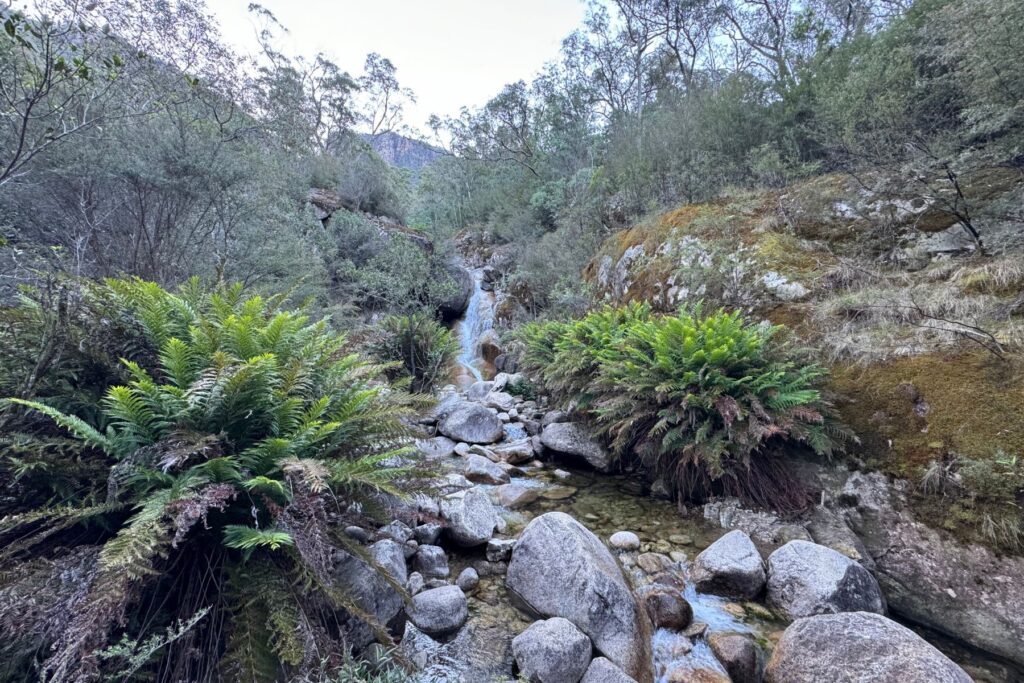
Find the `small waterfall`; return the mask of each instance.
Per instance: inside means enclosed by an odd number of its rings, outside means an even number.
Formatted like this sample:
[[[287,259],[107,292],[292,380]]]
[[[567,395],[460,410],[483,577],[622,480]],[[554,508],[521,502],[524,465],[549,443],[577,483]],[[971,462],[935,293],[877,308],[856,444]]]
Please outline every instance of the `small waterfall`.
[[[482,289],[482,277],[480,271],[472,271],[474,286],[472,294],[463,317],[458,324],[458,331],[461,348],[457,361],[476,381],[480,381],[484,378],[480,368],[483,362],[480,353],[480,342],[482,335],[493,327],[494,319],[494,299],[493,294]]]

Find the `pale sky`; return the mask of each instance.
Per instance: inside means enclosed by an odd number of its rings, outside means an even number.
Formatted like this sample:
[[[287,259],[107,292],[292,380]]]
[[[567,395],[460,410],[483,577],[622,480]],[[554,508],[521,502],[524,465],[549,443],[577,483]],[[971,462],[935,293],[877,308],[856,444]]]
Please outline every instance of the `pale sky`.
[[[585,11],[581,0],[262,0],[264,4],[291,33],[285,46],[288,53],[309,56],[321,51],[354,76],[360,74],[366,54],[375,51],[390,59],[397,66],[399,83],[414,90],[419,102],[404,116],[407,125],[423,130],[430,114],[455,115],[462,106],[479,106],[498,93],[504,84],[523,79],[529,81],[545,63],[557,57],[561,41],[581,23]],[[254,52],[256,27],[246,11],[250,0],[208,0],[208,5],[220,21],[224,39],[242,52]]]

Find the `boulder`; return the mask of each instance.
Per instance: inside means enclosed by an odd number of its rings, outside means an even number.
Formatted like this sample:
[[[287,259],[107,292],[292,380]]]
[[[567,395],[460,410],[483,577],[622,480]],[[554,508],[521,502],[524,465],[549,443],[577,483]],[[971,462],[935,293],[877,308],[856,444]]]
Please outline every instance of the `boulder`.
[[[620,531],[613,534],[609,539],[609,543],[611,547],[617,550],[630,551],[640,549],[640,540],[636,533],[628,531]]]
[[[479,575],[476,569],[467,566],[459,575],[456,580],[456,585],[462,590],[467,593],[469,593],[476,589],[479,584]]]
[[[526,526],[513,551],[506,579],[506,585],[515,604],[533,614],[543,617],[562,617],[572,622],[593,640],[594,647],[626,673],[642,683],[651,683],[653,676],[651,665],[651,625],[645,612],[638,602],[622,570],[608,549],[595,535],[570,516],[560,512],[550,512],[535,518]]]
[[[846,612],[798,619],[786,629],[774,650],[766,670],[766,683],[863,683],[868,681],[910,683],[970,683],[970,677],[954,663],[912,631],[878,614],[862,612]]]
[[[528,487],[519,483],[510,483],[502,486],[499,486],[492,490],[492,499],[494,503],[511,510],[521,508],[534,502],[539,498],[539,490],[535,487]]]
[[[565,422],[570,418],[566,412],[558,410],[554,410],[544,414],[541,420],[541,426],[546,427],[551,424]]]
[[[480,356],[487,362],[493,364],[497,357],[502,355],[502,351],[500,338],[496,331],[492,329],[488,329],[481,334],[479,339],[478,346]]]
[[[609,660],[603,657],[596,657],[590,663],[580,683],[636,683],[635,679],[628,676],[620,669]]]
[[[482,456],[474,454],[468,454],[465,459],[464,475],[468,480],[476,483],[491,484],[502,484],[507,483],[511,480],[509,474],[496,464]]]
[[[498,522],[498,516],[486,493],[478,489],[469,489],[461,497],[444,499],[441,504],[442,516],[449,521],[448,533],[457,544],[468,547],[484,544],[490,539]]]
[[[609,471],[612,461],[611,456],[605,447],[593,439],[588,428],[580,423],[556,422],[544,427],[541,437],[541,441],[544,446],[552,451],[577,457],[583,460],[592,467],[600,471]]]
[[[399,624],[404,602],[400,594],[381,572],[362,559],[342,550],[336,550],[332,557],[332,575],[337,585],[345,586],[347,595],[359,610],[373,617],[376,622],[390,625]],[[390,540],[378,541],[376,552],[371,551],[376,561],[401,585],[405,585],[408,577],[404,575],[405,564],[400,545]],[[374,634],[369,625],[358,619],[352,618],[345,627],[346,638],[353,647],[362,648],[374,640]]]
[[[539,683],[578,683],[588,668],[592,652],[591,640],[571,622],[563,618],[555,617],[550,619],[535,622],[512,640],[513,654],[521,675],[529,681]]]
[[[691,570],[691,577],[698,591],[708,593],[741,599],[750,599],[756,597],[764,586],[766,578],[763,559],[748,535],[742,531],[734,530],[726,534],[713,543],[695,558]]]
[[[460,628],[465,622],[468,616],[468,604],[466,596],[458,586],[444,586],[423,591],[413,597],[409,612],[409,618],[417,628],[432,636],[446,635]]]
[[[515,403],[514,397],[507,393],[498,391],[492,391],[485,396],[482,402],[487,406],[495,409],[503,413],[508,413],[514,409]]]
[[[413,531],[416,541],[421,544],[428,545],[435,544],[439,538],[444,528],[441,524],[435,523],[426,523],[416,527]]]
[[[383,539],[371,545],[369,549],[373,561],[399,585],[404,585],[408,578],[404,550],[402,545],[390,539]]]
[[[446,555],[442,547],[434,545],[424,545],[419,547],[414,559],[414,568],[426,578],[447,578],[450,572]]]
[[[764,663],[763,655],[752,635],[745,633],[722,632],[710,634],[707,639],[709,645],[715,656],[727,671],[733,683],[761,683],[763,675]]]
[[[439,422],[438,429],[441,434],[457,441],[478,444],[494,443],[502,438],[504,432],[502,424],[495,414],[480,404],[469,402],[463,402],[458,405],[444,418]]]
[[[413,531],[409,526],[399,521],[394,521],[382,527],[377,531],[379,536],[393,540],[400,544],[405,543],[413,537]]]
[[[866,612],[885,613],[885,602],[877,582],[868,570],[858,563],[830,548],[806,541],[794,540],[773,552],[768,561],[767,597],[769,604],[789,619],[838,612]]]
[[[429,439],[417,440],[415,444],[417,448],[424,456],[428,460],[433,460],[446,458],[453,455],[456,443],[449,438],[442,436]]]
[[[678,631],[682,630],[689,626],[693,618],[693,611],[691,605],[678,591],[674,591],[667,588],[654,588],[646,592],[643,597],[644,605],[653,625],[657,628],[665,628]]]

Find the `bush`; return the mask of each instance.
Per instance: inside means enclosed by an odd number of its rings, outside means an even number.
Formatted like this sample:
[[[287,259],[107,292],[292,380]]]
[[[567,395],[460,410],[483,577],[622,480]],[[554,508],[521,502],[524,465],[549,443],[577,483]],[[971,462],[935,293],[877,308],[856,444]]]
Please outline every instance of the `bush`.
[[[774,456],[772,446],[790,442],[804,445],[820,455],[831,456],[850,435],[827,416],[828,405],[816,387],[827,372],[817,365],[800,363],[777,337],[782,328],[746,322],[739,313],[714,312],[706,316],[699,306],[676,316],[656,317],[646,304],[635,304],[620,308],[606,308],[573,322],[531,323],[516,333],[525,344],[524,369],[537,375],[548,390],[563,401],[574,397],[618,458],[634,455],[672,483],[678,496],[688,500],[702,500],[715,493],[737,495],[752,503],[784,509],[806,505],[806,497]]]
[[[352,605],[330,571],[336,547],[351,545],[336,530],[348,505],[378,491],[393,492],[407,470],[392,464],[407,452],[410,398],[377,380],[380,368],[342,351],[346,338],[332,332],[325,321],[311,323],[301,312],[278,309],[277,301],[246,295],[239,285],[207,294],[194,279],[175,295],[142,280],[108,281],[104,290],[125,317],[135,320],[158,355],[152,370],[135,358],[123,359],[128,383],[110,388],[101,402],[102,418],[92,423],[39,402],[12,400],[46,415],[91,448],[95,461],[106,464],[101,477],[89,482],[89,494],[66,499],[22,500],[23,511],[0,521],[0,621],[7,681],[28,675],[37,652],[47,656],[39,665],[47,680],[91,681],[105,669],[135,668],[177,680],[210,680],[220,674],[232,680],[276,680],[282,671],[298,671],[306,663],[345,652],[337,611]],[[119,646],[99,652],[119,633]]]
[[[372,352],[383,361],[400,363],[402,374],[411,379],[411,389],[416,392],[429,392],[446,376],[459,350],[459,343],[451,332],[428,314],[421,312],[406,316],[390,316],[381,323],[379,336],[371,345]]]

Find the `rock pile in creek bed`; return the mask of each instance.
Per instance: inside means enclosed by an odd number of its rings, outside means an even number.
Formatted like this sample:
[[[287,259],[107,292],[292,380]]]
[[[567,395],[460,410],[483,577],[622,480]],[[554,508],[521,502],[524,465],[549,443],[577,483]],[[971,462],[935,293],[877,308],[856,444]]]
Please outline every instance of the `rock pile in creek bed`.
[[[531,519],[516,539],[509,532],[509,523],[540,496],[552,501],[575,493],[549,469],[544,486],[536,476],[549,468],[544,461],[557,454],[602,471],[609,465],[584,425],[503,390],[515,376],[499,375],[494,381],[477,383],[464,394],[446,389],[436,411],[423,425],[436,434],[418,443],[423,458],[438,475],[435,493],[419,495],[396,511],[395,520],[374,532],[354,527],[345,528],[349,536],[366,545],[370,558],[386,575],[381,577],[362,556],[339,551],[334,558],[336,580],[352,588],[357,606],[401,639],[401,654],[433,680],[495,681],[523,679],[545,683],[762,682],[807,680],[842,663],[849,678],[824,677],[816,680],[897,680],[874,674],[904,667],[940,681],[960,681],[963,671],[916,635],[884,618],[885,603],[870,570],[824,546],[798,540],[766,554],[742,530],[727,533],[688,563],[685,553],[657,554],[628,528],[602,539],[566,512],[547,512]],[[798,618],[785,631],[771,661],[745,620]],[[347,628],[350,641],[359,649],[374,641],[373,629],[353,618]],[[807,624],[818,618],[850,615],[851,621],[820,622],[834,637],[823,647]],[[887,638],[900,654],[875,667],[864,660],[886,651]],[[879,642],[869,643],[849,632],[858,623]],[[495,608],[516,616],[502,621],[488,620]],[[411,599],[405,600],[395,586],[403,586]]]

